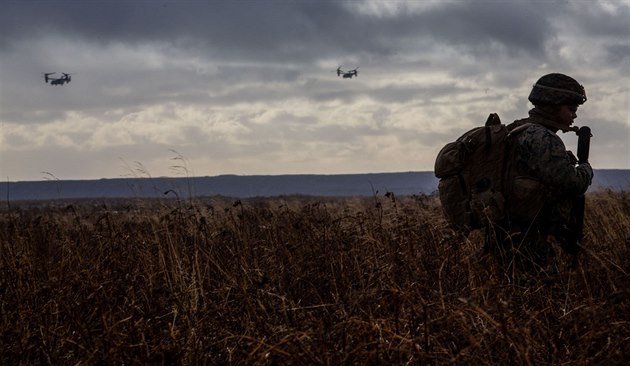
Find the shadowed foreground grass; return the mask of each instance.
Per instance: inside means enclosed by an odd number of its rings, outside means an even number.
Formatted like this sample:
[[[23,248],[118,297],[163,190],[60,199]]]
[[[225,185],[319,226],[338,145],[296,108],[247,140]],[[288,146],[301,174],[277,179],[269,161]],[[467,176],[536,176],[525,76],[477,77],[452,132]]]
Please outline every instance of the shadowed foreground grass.
[[[585,247],[576,270],[569,269],[569,258],[557,255],[559,271],[534,277],[523,274],[516,280],[503,274],[489,257],[482,257],[480,235],[463,238],[452,233],[443,220],[436,197],[396,197],[391,194],[370,198],[321,199],[294,197],[233,201],[217,198],[177,201],[82,202],[10,205],[0,215],[0,364],[344,364],[623,364],[630,354],[629,296],[630,193],[625,192],[588,194]]]

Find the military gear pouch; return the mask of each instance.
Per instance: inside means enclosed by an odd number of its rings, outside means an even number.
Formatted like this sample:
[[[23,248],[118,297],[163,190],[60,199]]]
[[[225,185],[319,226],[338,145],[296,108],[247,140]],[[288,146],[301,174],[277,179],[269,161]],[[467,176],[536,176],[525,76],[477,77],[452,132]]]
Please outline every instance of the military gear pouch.
[[[466,153],[464,144],[458,140],[453,142],[449,143],[439,152],[435,162],[434,171],[435,175],[439,178],[452,176],[458,173],[463,169],[466,159]]]
[[[440,179],[438,186],[440,200],[442,203],[442,208],[448,222],[455,225],[459,228],[472,227],[472,216],[465,184],[462,177],[458,175],[451,175],[451,176]]]

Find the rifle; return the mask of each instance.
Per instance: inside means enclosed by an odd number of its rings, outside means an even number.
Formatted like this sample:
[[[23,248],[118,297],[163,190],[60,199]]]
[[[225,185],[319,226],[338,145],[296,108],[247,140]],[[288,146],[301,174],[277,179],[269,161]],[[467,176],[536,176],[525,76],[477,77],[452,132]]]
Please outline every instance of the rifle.
[[[584,194],[579,194],[575,199],[571,210],[571,214],[569,224],[569,234],[567,238],[567,252],[573,255],[573,267],[577,266],[577,256],[579,252],[581,242],[584,236],[583,230],[584,225],[585,198]],[[589,127],[583,126],[578,129],[574,129],[578,137],[577,155],[579,164],[588,162],[590,146],[591,131]]]

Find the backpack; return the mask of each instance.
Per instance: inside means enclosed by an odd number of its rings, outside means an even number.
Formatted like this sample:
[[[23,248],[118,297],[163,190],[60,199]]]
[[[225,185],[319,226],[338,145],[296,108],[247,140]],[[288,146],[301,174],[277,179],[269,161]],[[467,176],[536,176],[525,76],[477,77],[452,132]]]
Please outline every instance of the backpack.
[[[507,177],[515,150],[510,142],[515,134],[526,129],[530,124],[525,124],[510,131],[507,126],[501,123],[499,116],[495,113],[491,113],[484,126],[474,128],[465,133],[455,141],[444,146],[438,154],[435,163],[434,172],[439,181],[438,187],[440,200],[445,217],[449,223],[457,229],[466,233],[472,230],[485,227],[491,222],[496,222],[506,218],[506,194],[505,190]]]

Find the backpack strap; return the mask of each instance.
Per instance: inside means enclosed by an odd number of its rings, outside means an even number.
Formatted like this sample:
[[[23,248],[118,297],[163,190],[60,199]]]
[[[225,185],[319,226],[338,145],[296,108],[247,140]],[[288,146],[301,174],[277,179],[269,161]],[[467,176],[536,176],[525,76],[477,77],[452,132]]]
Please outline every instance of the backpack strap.
[[[530,127],[534,125],[534,123],[525,123],[521,125],[516,127],[509,132],[507,136],[508,138],[512,138],[511,137],[519,134],[524,131]]]
[[[497,113],[490,113],[484,125],[485,133],[485,140],[484,145],[486,153],[489,153],[492,147],[492,131],[491,127],[501,125],[501,120]]]
[[[508,142],[505,147],[505,156],[507,157],[503,162],[501,181],[501,186],[505,195],[506,205],[511,201],[512,192],[510,190],[509,181],[513,173],[514,165],[515,144],[511,140],[532,126],[537,125],[534,123],[529,122],[518,125],[511,129],[507,135]],[[506,210],[506,216],[509,226],[509,222],[511,219],[509,214]],[[516,120],[514,124],[519,123]]]

